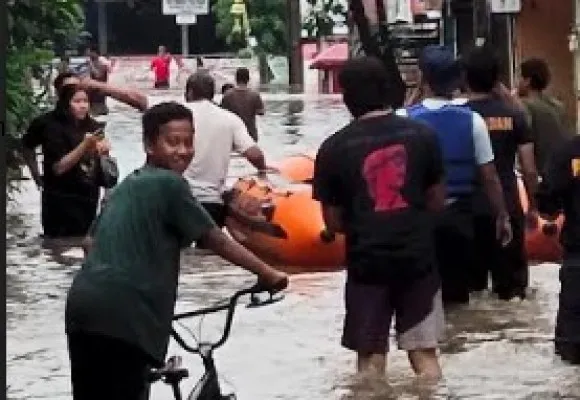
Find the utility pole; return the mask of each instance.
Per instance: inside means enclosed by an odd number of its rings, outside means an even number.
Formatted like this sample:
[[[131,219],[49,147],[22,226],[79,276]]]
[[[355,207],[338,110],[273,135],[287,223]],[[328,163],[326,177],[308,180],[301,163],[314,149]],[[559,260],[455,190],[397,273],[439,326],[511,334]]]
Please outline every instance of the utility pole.
[[[289,79],[290,89],[292,93],[298,93],[303,92],[304,83],[303,62],[301,43],[302,22],[300,8],[300,0],[286,0],[287,8],[288,36],[288,51]]]
[[[102,54],[106,54],[108,49],[108,27],[106,7],[106,2],[103,0],[97,1],[97,36],[99,52]]]
[[[181,24],[181,36],[182,56],[186,58],[189,54],[189,24]]]

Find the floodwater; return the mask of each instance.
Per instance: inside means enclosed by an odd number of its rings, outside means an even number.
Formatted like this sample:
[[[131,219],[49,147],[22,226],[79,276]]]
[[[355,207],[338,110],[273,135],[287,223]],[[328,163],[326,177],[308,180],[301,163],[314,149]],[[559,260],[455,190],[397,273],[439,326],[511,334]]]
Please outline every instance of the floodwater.
[[[354,378],[354,355],[339,346],[343,314],[343,272],[294,276],[284,301],[256,309],[238,307],[230,339],[216,354],[216,360],[226,391],[235,391],[240,400],[343,399],[580,399],[580,369],[565,365],[553,355],[552,333],[558,292],[557,265],[532,266],[530,300],[516,303],[503,303],[484,296],[465,308],[455,310],[448,315],[447,340],[441,349],[445,379],[433,389],[415,383],[404,353],[394,350],[389,357],[389,379],[364,385]],[[24,182],[15,204],[8,209],[7,290],[7,391],[9,399],[70,399],[70,385],[63,316],[66,291],[78,266],[79,249],[60,255],[42,248],[39,236],[39,194],[29,182]],[[268,95],[266,99],[266,116],[260,119],[261,144],[273,161],[289,154],[315,149],[322,139],[348,121],[348,115],[336,96],[308,98],[298,96]],[[214,304],[253,282],[248,274],[212,256],[200,257],[189,251],[184,255],[178,305],[180,311]],[[114,103],[107,127],[123,176],[143,162],[138,114]],[[187,390],[203,370],[199,360],[184,353],[172,342],[168,354],[182,354],[192,377],[181,386]],[[203,319],[201,335],[206,340],[219,337],[224,315],[220,314]],[[160,383],[152,388],[152,400],[172,399],[169,388]],[[231,176],[240,176],[250,170],[242,159],[234,159]],[[184,322],[199,337],[200,320]],[[179,92],[167,97],[179,98]]]

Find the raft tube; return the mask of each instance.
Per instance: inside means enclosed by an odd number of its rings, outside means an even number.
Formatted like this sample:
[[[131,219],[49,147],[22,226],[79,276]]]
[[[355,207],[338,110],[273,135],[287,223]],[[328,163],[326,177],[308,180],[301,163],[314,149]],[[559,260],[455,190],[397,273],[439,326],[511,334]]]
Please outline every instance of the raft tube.
[[[526,229],[525,236],[525,246],[528,260],[540,262],[559,262],[562,258],[562,248],[559,240],[564,218],[561,214],[554,222],[550,222],[542,218],[538,218],[537,228],[533,230]],[[518,187],[520,198],[520,202],[525,213],[528,209],[529,204],[523,181],[518,176]]]
[[[342,269],[345,263],[344,236],[336,234],[330,234],[326,229],[323,221],[320,203],[312,199],[311,185],[274,185],[270,182],[252,177],[239,179],[228,194],[228,216],[226,220],[226,226],[230,234],[246,247],[269,263],[281,267],[288,272],[310,272],[333,271]]]
[[[560,234],[564,218],[561,214],[554,223],[548,221],[542,218],[538,219],[537,229],[531,230],[526,228],[525,235],[525,247],[528,260],[536,262],[557,262],[561,260],[562,256],[562,248],[559,241]],[[314,171],[314,166],[315,154],[299,154],[288,158],[279,164],[279,168],[282,175],[294,182],[311,183]],[[528,203],[527,196],[523,182],[518,175],[518,190],[522,207],[525,213],[528,208]]]

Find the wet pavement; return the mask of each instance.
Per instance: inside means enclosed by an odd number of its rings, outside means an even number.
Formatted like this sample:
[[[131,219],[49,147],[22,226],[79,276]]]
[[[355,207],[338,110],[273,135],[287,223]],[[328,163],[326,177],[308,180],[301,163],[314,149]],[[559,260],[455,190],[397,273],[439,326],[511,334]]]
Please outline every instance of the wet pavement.
[[[215,355],[225,390],[234,390],[240,400],[303,399],[535,399],[580,399],[580,369],[566,366],[553,355],[552,333],[559,286],[556,265],[532,266],[531,299],[516,303],[503,303],[484,295],[465,308],[454,310],[448,317],[447,339],[442,349],[442,360],[445,378],[437,388],[428,388],[416,383],[403,352],[393,351],[389,359],[389,378],[379,382],[361,383],[354,378],[354,355],[339,346],[343,313],[343,272],[294,276],[289,291],[282,302],[256,309],[238,307],[230,339]],[[66,292],[78,265],[80,251],[76,249],[58,256],[42,247],[39,237],[39,194],[29,182],[24,182],[15,204],[8,209],[7,290],[7,390],[9,399],[70,399],[69,371],[63,320]],[[260,143],[272,160],[297,152],[313,150],[329,134],[346,123],[349,118],[338,97],[305,98],[300,96],[268,95],[266,99],[266,116],[260,119],[261,136]],[[178,305],[180,311],[214,304],[253,282],[248,274],[212,256],[199,257],[188,251],[184,254]],[[124,176],[143,162],[138,114],[122,106],[112,105],[107,130],[120,164],[121,172]],[[204,318],[201,336],[206,339],[218,338],[225,314]],[[192,377],[200,376],[202,369],[196,357],[186,355],[173,342],[168,353],[183,355]],[[170,389],[157,383],[152,390],[152,400],[172,399]],[[239,176],[251,170],[242,159],[234,159],[231,176]],[[199,320],[184,322],[199,337]],[[194,384],[194,378],[182,385],[186,390]]]

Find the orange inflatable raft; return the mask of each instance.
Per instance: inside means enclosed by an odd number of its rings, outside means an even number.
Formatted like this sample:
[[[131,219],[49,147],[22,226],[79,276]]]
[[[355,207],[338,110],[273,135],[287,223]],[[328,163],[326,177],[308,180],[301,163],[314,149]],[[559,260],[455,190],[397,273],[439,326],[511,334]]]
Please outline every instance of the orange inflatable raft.
[[[320,204],[311,197],[311,183],[313,177],[315,154],[299,154],[288,157],[276,165],[283,180],[282,185],[252,177],[240,179],[233,187],[230,196],[229,216],[226,221],[226,225],[232,236],[270,263],[284,267],[289,271],[324,271],[341,269],[344,264],[344,238],[340,235],[329,235],[323,222]],[[554,225],[540,218],[538,222],[538,229],[525,231],[525,247],[530,261],[549,262],[559,261],[563,253],[558,240],[563,220],[561,215]],[[525,212],[528,203],[522,181],[518,180],[520,199]]]
[[[238,179],[228,195],[228,215],[225,226],[234,238],[272,265],[283,267],[288,272],[297,272],[330,271],[342,269],[345,260],[343,236],[330,234],[326,229],[323,221],[320,203],[312,199],[311,186],[307,184],[297,185],[287,181],[276,185],[268,181],[250,177]]]

